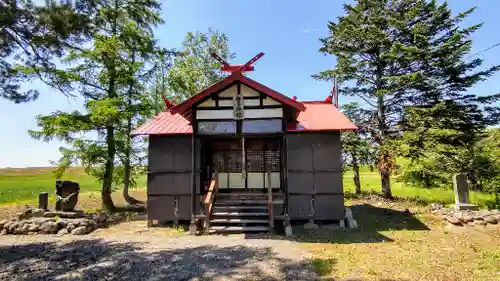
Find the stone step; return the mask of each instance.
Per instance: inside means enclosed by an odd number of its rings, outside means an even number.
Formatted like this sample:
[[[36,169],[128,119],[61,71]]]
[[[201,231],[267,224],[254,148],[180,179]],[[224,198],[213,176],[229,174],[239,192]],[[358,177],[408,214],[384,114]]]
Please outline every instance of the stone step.
[[[262,219],[236,219],[230,218],[232,219],[213,219],[209,222],[214,223],[219,223],[238,224],[242,224],[253,223],[258,224],[256,223],[268,224],[269,222],[268,220]]]
[[[265,212],[222,212],[218,211],[213,213],[212,212],[212,217],[225,216],[235,217],[244,216],[268,216],[268,212],[267,211]]]
[[[266,226],[211,226],[210,228],[210,232],[214,233],[229,232],[266,232],[270,229]]]

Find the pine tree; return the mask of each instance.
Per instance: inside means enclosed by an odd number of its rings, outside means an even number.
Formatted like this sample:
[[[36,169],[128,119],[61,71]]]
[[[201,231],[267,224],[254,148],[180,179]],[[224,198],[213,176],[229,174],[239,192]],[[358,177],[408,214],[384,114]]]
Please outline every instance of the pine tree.
[[[342,90],[344,94],[358,96],[372,111],[372,118],[368,129],[378,148],[378,165],[382,186],[382,195],[391,198],[390,175],[395,166],[394,160],[398,150],[398,141],[404,131],[411,131],[412,116],[415,107],[428,108],[441,103],[440,112],[444,110],[446,116],[452,117],[448,122],[462,131],[462,138],[472,133],[475,137],[482,127],[483,115],[477,103],[477,97],[462,94],[464,90],[496,71],[497,67],[467,75],[471,71],[480,65],[480,60],[465,62],[464,57],[470,49],[471,42],[468,36],[478,29],[480,24],[461,29],[458,25],[472,10],[453,17],[446,4],[437,5],[436,1],[416,0],[357,0],[354,5],[345,5],[346,15],[339,18],[337,22],[329,22],[330,36],[322,39],[323,46],[320,51],[327,54],[335,55],[337,59],[337,68],[320,73],[316,77],[320,79],[330,79],[335,74],[350,85]],[[474,124],[479,126],[462,126],[463,123]],[[421,131],[422,127],[419,123],[414,129]],[[455,136],[457,128],[449,128],[454,131],[450,134]],[[417,153],[414,149],[410,154]]]
[[[0,0],[0,97],[18,103],[30,101],[36,99],[40,93],[35,89],[21,90],[21,83],[30,78],[36,77],[49,85],[66,93],[67,89],[50,80],[51,73],[56,69],[55,61],[62,56],[70,48],[74,48],[85,41],[92,28],[87,16],[93,9],[93,1],[85,0],[71,1],[74,3],[57,3],[53,1],[47,1],[43,4],[36,4],[30,0],[15,1],[11,0]],[[35,75],[27,75],[22,70],[28,68],[32,69]]]
[[[370,117],[370,112],[360,107],[359,103],[353,101],[352,103],[344,104],[341,108],[346,116],[358,126],[358,130],[355,132],[350,131],[342,132],[341,139],[342,139],[343,157],[343,163],[346,163],[353,168],[353,178],[355,186],[355,190],[356,194],[361,194],[360,170],[360,165],[372,165],[375,160],[372,155],[376,155],[376,149],[370,140],[365,127]]]
[[[432,186],[434,181],[450,183],[452,173],[466,173],[473,188],[482,188],[478,177],[489,169],[481,152],[476,144],[486,136],[486,127],[497,122],[486,114],[482,105],[495,100],[499,96],[489,96],[478,97],[466,91],[500,69],[497,65],[484,70],[478,70],[482,63],[481,59],[477,58],[469,60],[472,44],[471,35],[483,25],[479,24],[461,28],[462,21],[475,10],[470,9],[453,17],[446,3],[438,5],[434,0],[426,5],[426,17],[421,19],[417,28],[412,29],[410,35],[413,39],[413,46],[406,49],[417,58],[413,63],[421,67],[421,74],[414,81],[413,94],[410,99],[410,106],[406,109],[403,121],[404,134],[402,141],[405,148],[405,156],[411,158],[412,172],[418,174],[425,186]],[[448,179],[442,179],[443,175]]]
[[[61,148],[63,156],[58,163],[61,171],[76,162],[82,163],[87,172],[102,180],[102,201],[105,208],[111,211],[115,208],[111,198],[112,186],[124,179],[123,174],[118,174],[115,169],[120,163],[116,158],[131,152],[131,146],[127,140],[132,122],[145,106],[140,102],[147,99],[140,95],[139,83],[145,66],[145,61],[156,52],[151,29],[162,21],[159,15],[160,4],[154,0],[139,0],[133,1],[109,0],[99,2],[91,19],[94,26],[91,41],[77,49],[73,49],[63,59],[69,66],[57,72],[55,80],[61,85],[75,89],[84,99],[86,112],[56,112],[50,115],[36,117],[41,131],[30,131],[32,136],[39,139],[49,140],[55,137],[59,138],[70,144],[72,148]],[[88,133],[97,133],[97,138],[88,137]]]

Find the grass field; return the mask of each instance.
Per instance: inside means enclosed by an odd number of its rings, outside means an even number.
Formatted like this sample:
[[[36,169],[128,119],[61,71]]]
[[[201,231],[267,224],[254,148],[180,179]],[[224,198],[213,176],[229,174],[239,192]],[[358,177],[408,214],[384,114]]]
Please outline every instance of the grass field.
[[[53,168],[25,168],[21,169],[0,169],[0,205],[11,204],[28,204],[36,201],[40,192],[48,192],[53,201],[55,194],[55,184],[56,178],[53,172]],[[73,168],[68,170],[63,179],[77,181],[80,185],[81,190],[80,193],[88,193],[99,192],[101,188],[100,183],[90,176],[84,173],[83,169],[79,168]],[[138,187],[144,187],[147,180],[143,177],[138,180]]]
[[[53,200],[55,191],[55,177],[53,173],[53,168],[26,168],[22,169],[0,169],[0,205],[11,204],[29,204],[36,202],[39,192],[48,192]],[[402,198],[418,199],[429,203],[434,202],[442,202],[446,204],[450,204],[454,202],[454,195],[452,189],[444,189],[436,188],[430,189],[410,187],[393,179],[392,184],[393,195]],[[99,192],[101,187],[99,182],[90,176],[86,175],[81,168],[74,168],[67,171],[63,179],[73,180],[80,183],[81,193],[86,193]],[[362,169],[361,178],[362,190],[365,192],[380,192],[380,178],[376,172],[371,172],[367,169]],[[481,206],[485,206],[494,200],[494,195],[478,192],[471,192],[470,196],[471,202]],[[351,172],[347,172],[344,176],[344,190],[348,193],[354,193],[354,184]],[[146,183],[145,176],[138,179],[138,188],[145,187]]]

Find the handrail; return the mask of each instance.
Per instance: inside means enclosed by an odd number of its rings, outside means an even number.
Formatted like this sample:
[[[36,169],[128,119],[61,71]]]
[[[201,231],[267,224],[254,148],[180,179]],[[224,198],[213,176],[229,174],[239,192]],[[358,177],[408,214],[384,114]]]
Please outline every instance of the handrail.
[[[267,172],[267,179],[268,187],[267,185],[268,197],[268,204],[269,224],[269,231],[273,231],[274,229],[274,224],[273,205],[272,187],[271,180],[271,172]]]
[[[205,234],[209,233],[210,224],[210,220],[213,209],[214,201],[216,196],[218,192],[218,173],[216,172],[215,171],[213,179],[211,180],[209,188],[204,200],[205,216],[204,229],[205,227]]]

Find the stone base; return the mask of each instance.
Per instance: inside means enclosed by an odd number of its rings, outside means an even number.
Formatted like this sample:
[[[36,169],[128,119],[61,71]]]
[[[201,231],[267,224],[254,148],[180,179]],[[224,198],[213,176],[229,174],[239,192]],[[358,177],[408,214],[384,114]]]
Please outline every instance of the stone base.
[[[454,211],[471,210],[476,210],[479,208],[476,205],[467,203],[459,203],[461,204],[457,204],[453,205],[453,209]]]
[[[50,217],[69,218],[83,218],[85,215],[83,211],[49,211],[44,213],[44,217]]]

